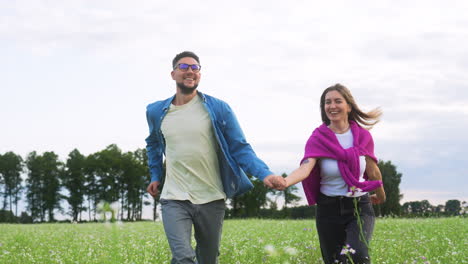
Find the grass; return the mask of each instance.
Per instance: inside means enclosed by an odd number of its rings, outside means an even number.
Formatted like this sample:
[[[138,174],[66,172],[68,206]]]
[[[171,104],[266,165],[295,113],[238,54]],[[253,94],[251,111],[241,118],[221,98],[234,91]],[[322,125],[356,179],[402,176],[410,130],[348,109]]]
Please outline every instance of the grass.
[[[170,253],[161,222],[140,222],[132,223],[48,224],[20,225],[0,224],[0,263],[136,263],[170,263]],[[372,263],[380,264],[403,263],[407,264],[428,263],[455,264],[468,262],[468,223],[466,218],[432,218],[428,219],[378,219],[371,246]],[[314,220],[252,220],[226,220],[224,224],[220,260],[220,264],[275,263],[289,264],[312,263],[322,263]]]

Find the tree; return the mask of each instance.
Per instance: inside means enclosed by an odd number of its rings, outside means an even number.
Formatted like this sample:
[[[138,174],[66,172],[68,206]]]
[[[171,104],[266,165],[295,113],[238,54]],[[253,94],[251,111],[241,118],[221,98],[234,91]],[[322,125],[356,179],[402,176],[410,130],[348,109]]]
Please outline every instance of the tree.
[[[316,208],[315,204],[314,206],[303,205],[303,206],[289,208],[287,209],[291,211],[290,216],[290,218],[295,219],[301,219],[314,218],[316,215]]]
[[[26,212],[22,212],[19,218],[19,222],[24,224],[27,223],[33,223],[33,221],[32,217],[27,214]]]
[[[438,205],[434,207],[434,213],[436,213],[438,215],[442,214],[445,210],[445,206],[443,205]]]
[[[27,207],[31,214],[31,218],[34,222],[35,220],[44,221],[45,216],[42,210],[43,206],[43,198],[42,187],[40,158],[34,150],[33,152],[29,153],[26,159],[26,166],[28,170],[28,173],[26,181],[26,189]]]
[[[89,210],[89,217],[91,221],[91,211],[93,214],[93,220],[96,220],[96,207],[99,202],[106,202],[111,203],[119,201],[124,191],[122,178],[123,174],[121,167],[122,154],[120,149],[115,144],[111,144],[101,151],[92,154],[87,157],[86,163],[87,165],[85,170],[86,176],[86,189],[87,187],[86,195],[88,200]]]
[[[413,201],[404,203],[402,207],[403,211],[407,214],[411,215],[422,216],[426,215],[426,216],[434,211],[434,206],[431,205],[428,200],[424,200],[420,201]]]
[[[106,201],[110,203],[119,201],[122,196],[123,188],[123,184],[122,177],[123,173],[121,167],[122,153],[120,149],[115,144],[111,144],[105,148],[105,149],[94,154],[98,162],[97,165],[96,176],[98,176],[97,181],[97,185],[99,189],[98,196],[99,201]]]
[[[23,159],[18,155],[12,152],[8,152],[3,155],[0,155],[0,173],[3,177],[4,191],[4,199],[3,210],[6,210],[7,204],[9,205],[9,209],[12,211],[13,203],[15,206],[15,215],[17,215],[18,202],[20,199],[20,193],[22,188],[21,183],[22,183],[21,174],[23,170]]]
[[[98,202],[98,195],[99,189],[97,185],[97,176],[96,176],[98,169],[98,161],[95,153],[90,155],[85,158],[85,167],[84,171],[85,175],[85,185],[84,194],[86,198],[88,205],[87,212],[88,210],[88,221],[96,220],[96,210]]]
[[[78,221],[78,217],[85,209],[83,205],[84,201],[85,185],[85,175],[86,157],[81,154],[77,149],[70,152],[67,160],[65,166],[62,176],[62,184],[64,188],[68,191],[69,195],[65,198],[69,204],[71,208],[70,214],[73,221]]]
[[[122,165],[121,165],[123,173],[122,177],[124,190],[122,200],[122,207],[127,210],[127,220],[137,220],[141,219],[144,194],[146,189],[147,177],[148,169],[145,162],[145,152],[141,149],[136,150],[138,151],[124,153],[122,156]]]
[[[47,217],[49,221],[54,221],[54,210],[57,209],[61,210],[60,203],[61,197],[60,192],[60,183],[59,179],[61,171],[61,165],[57,155],[53,152],[45,152],[42,156],[33,151],[27,156],[26,164],[28,169],[27,188],[27,194],[28,208],[31,212],[31,216],[34,220],[45,221],[46,217]]]
[[[445,205],[445,212],[449,215],[459,215],[460,212],[462,208],[461,206],[461,202],[458,200],[448,200]]]
[[[42,191],[44,192],[44,209],[47,211],[48,221],[51,222],[55,221],[54,216],[54,210],[56,209],[61,210],[60,202],[61,198],[60,191],[60,175],[62,168],[63,164],[59,161],[58,156],[53,152],[45,152],[42,156],[42,169],[43,187]]]
[[[378,165],[382,175],[383,183],[386,195],[386,200],[383,204],[375,206],[376,212],[380,212],[380,215],[399,215],[401,212],[401,208],[400,201],[402,198],[400,191],[399,186],[401,182],[402,174],[398,172],[396,166],[391,163],[391,161],[384,162],[379,160]]]
[[[134,152],[134,156],[137,162],[139,169],[138,173],[139,177],[136,177],[139,179],[138,190],[140,206],[140,220],[142,218],[144,198],[148,196],[148,194],[146,191],[147,186],[150,181],[150,176],[149,169],[147,163],[148,159],[146,149],[138,149]],[[156,220],[157,216],[156,211],[160,196],[159,196],[155,198],[154,197],[153,220]],[[164,185],[164,181],[165,177],[164,176],[158,188],[160,193]],[[163,169],[162,173],[165,175],[166,168],[165,161],[163,164]]]
[[[262,181],[252,177],[251,175],[248,175],[254,186],[252,190],[240,196],[231,199],[231,203],[233,215],[233,217],[258,217],[261,208],[267,204],[268,200],[267,195],[271,190],[264,186]]]
[[[136,211],[138,206],[139,195],[137,186],[139,185],[137,178],[138,171],[138,167],[137,162],[132,152],[128,152],[123,154],[121,158],[122,176],[122,187],[121,194],[122,214],[121,218],[123,219],[123,213],[125,209],[127,212],[126,220],[135,220],[138,216],[138,212]]]
[[[11,210],[4,210],[0,209],[0,223],[13,223],[17,222],[17,217],[15,217]]]

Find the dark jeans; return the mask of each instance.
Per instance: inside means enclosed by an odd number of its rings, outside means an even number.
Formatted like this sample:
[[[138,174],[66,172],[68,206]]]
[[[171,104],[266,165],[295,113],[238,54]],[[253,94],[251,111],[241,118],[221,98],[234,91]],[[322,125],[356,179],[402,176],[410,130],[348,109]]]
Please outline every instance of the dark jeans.
[[[335,263],[348,263],[348,259],[346,255],[341,255],[341,251],[346,244],[356,251],[354,254],[349,253],[355,264],[362,263],[366,264],[371,263],[369,255],[368,248],[373,231],[375,221],[375,217],[369,194],[355,198],[342,196],[338,197],[330,197],[323,194],[320,194],[317,200],[317,205],[316,224],[318,232],[321,250],[323,259],[326,264]],[[356,211],[359,213],[361,228],[356,213]],[[357,206],[357,211],[354,206],[356,198]]]

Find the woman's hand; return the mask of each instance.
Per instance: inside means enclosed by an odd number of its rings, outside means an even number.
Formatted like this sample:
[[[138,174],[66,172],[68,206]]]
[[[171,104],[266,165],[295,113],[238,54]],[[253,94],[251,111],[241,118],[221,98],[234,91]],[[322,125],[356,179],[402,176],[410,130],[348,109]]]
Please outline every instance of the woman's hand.
[[[376,194],[372,194],[370,197],[372,204],[374,205],[383,204],[381,203],[385,202],[385,197],[378,197],[380,196]]]
[[[382,181],[382,176],[379,168],[377,163],[372,159],[370,157],[366,156],[366,172],[369,178],[369,180],[378,180]],[[375,193],[370,196],[372,204],[382,204],[386,199],[386,195],[383,186],[378,187],[380,188],[375,189]]]

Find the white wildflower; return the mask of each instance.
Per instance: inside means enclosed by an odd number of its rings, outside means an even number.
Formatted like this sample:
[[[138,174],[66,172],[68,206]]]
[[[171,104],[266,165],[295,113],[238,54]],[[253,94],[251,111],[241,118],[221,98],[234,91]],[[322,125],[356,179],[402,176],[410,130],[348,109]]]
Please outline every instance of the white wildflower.
[[[290,255],[297,255],[298,252],[297,249],[290,247],[286,247],[285,250],[286,253]]]
[[[277,254],[276,250],[273,245],[266,245],[265,248],[264,248],[267,253],[267,254],[272,255],[272,256]]]

